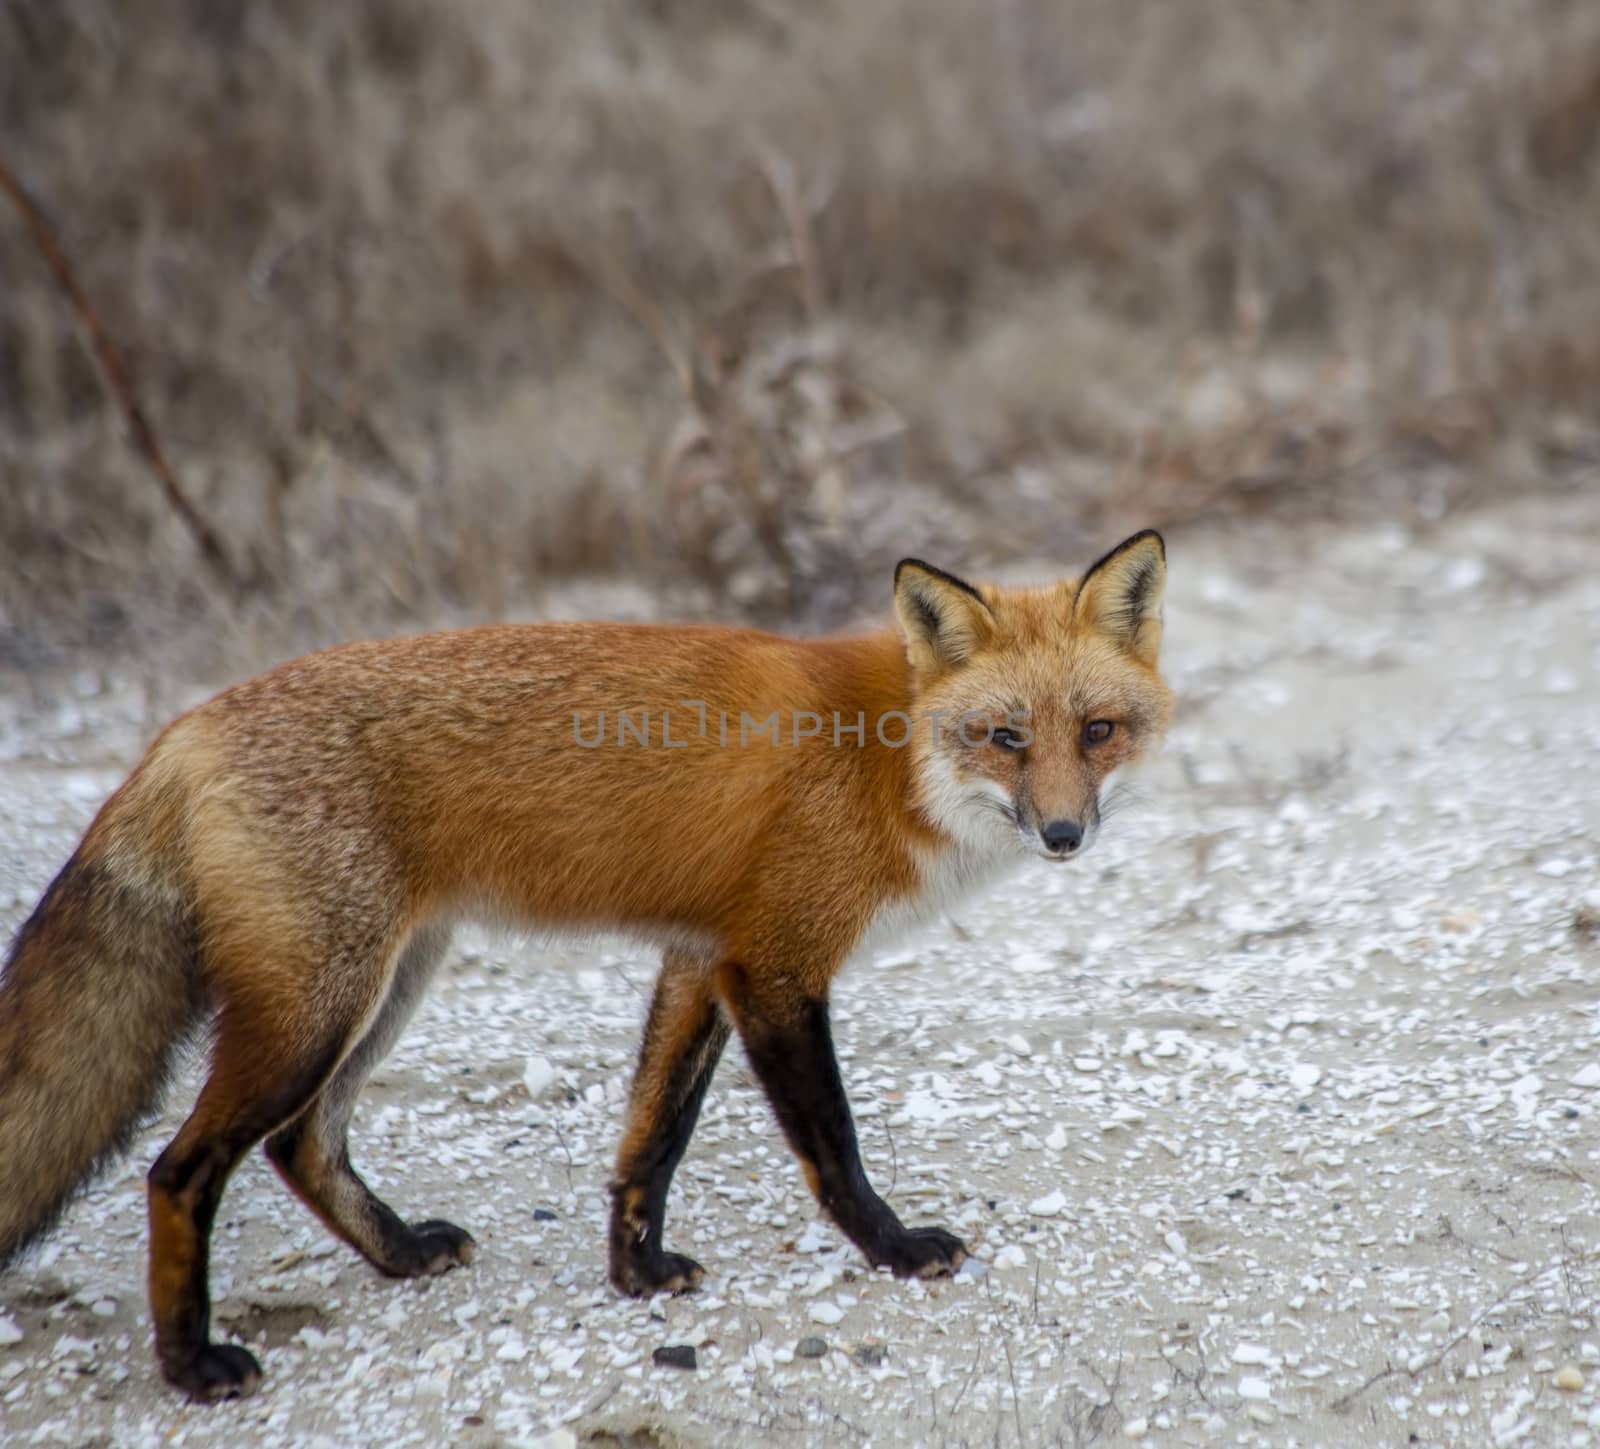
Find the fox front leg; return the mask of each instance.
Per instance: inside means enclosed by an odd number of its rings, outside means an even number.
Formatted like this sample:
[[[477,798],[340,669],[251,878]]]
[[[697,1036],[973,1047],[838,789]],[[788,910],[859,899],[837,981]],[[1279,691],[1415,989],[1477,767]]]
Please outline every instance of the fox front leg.
[[[820,1205],[874,1266],[887,1266],[900,1278],[950,1276],[968,1256],[965,1246],[957,1236],[938,1228],[908,1229],[872,1188],[866,1176],[832,1040],[827,999],[801,990],[791,980],[759,977],[741,966],[729,964],[719,969],[718,992],[738,1030],[750,1060]]]

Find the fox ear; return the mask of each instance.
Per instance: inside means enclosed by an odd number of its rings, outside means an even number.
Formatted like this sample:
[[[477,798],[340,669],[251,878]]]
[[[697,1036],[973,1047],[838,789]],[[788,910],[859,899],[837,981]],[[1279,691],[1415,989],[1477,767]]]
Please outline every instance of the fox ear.
[[[1090,567],[1078,585],[1073,608],[1074,619],[1110,635],[1138,660],[1152,667],[1156,664],[1162,633],[1161,607],[1166,579],[1165,545],[1160,533],[1147,529],[1125,540]]]
[[[976,589],[954,576],[917,559],[907,558],[898,563],[895,573],[895,609],[907,646],[907,657],[915,669],[936,670],[961,663],[990,636],[994,619],[988,606]]]

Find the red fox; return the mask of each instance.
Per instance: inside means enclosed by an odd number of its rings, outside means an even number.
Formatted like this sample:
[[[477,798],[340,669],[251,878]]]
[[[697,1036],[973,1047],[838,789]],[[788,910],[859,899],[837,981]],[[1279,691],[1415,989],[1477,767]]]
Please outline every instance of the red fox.
[[[872,1264],[923,1277],[952,1273],[967,1251],[949,1231],[907,1227],[868,1184],[830,1036],[829,983],[864,941],[1029,856],[1065,861],[1094,841],[1106,781],[1161,738],[1172,699],[1157,670],[1166,551],[1150,530],[1116,547],[1078,579],[1030,590],[976,586],[912,558],[895,570],[896,630],[802,641],[744,630],[589,623],[490,627],[328,649],[231,688],[170,724],[101,811],[14,941],[0,985],[0,1266],[45,1231],[89,1173],[124,1146],[158,1098],[176,1046],[205,1021],[215,1023],[209,1075],[191,1115],[148,1173],[149,1290],[160,1369],[197,1401],[252,1393],[260,1366],[242,1347],[210,1340],[209,1235],[229,1173],[258,1140],[288,1185],[325,1224],[387,1275],[433,1274],[472,1260],[475,1239],[446,1220],[405,1221],[351,1167],[345,1136],[359,1088],[402,1031],[461,918],[639,933],[664,945],[611,1186],[610,1281],[626,1295],[688,1290],[702,1279],[700,1265],[663,1247],[664,1203],[721,1051],[736,1030],[817,1201]]]

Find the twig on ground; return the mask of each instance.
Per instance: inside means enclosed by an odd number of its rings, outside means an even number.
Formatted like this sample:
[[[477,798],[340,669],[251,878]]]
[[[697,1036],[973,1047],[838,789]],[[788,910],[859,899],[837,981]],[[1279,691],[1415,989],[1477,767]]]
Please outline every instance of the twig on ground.
[[[565,1168],[569,1189],[574,1190],[574,1166],[571,1152],[559,1122],[552,1114],[550,1124],[564,1155],[565,1161]]]
[[[988,1300],[991,1314],[1002,1345],[1013,1401],[1014,1417],[1020,1446],[1026,1443],[1021,1414],[1020,1396],[1011,1349],[1010,1335],[1002,1324],[997,1306],[994,1300],[992,1288],[992,1278],[987,1277],[983,1280],[985,1285],[985,1295]]]
[[[1532,1270],[1515,1280],[1489,1304],[1470,1319],[1463,1328],[1434,1353],[1429,1355],[1414,1367],[1387,1363],[1384,1368],[1375,1372],[1359,1385],[1330,1403],[1330,1408],[1336,1412],[1345,1412],[1362,1396],[1377,1384],[1391,1378],[1405,1376],[1415,1381],[1423,1374],[1436,1367],[1486,1320],[1506,1307],[1522,1290],[1558,1271],[1571,1272],[1571,1264],[1565,1259],[1560,1263]]]
[[[976,1346],[972,1363],[957,1395],[949,1410],[951,1417],[955,1414],[974,1380],[981,1366],[985,1345],[981,1339]]]

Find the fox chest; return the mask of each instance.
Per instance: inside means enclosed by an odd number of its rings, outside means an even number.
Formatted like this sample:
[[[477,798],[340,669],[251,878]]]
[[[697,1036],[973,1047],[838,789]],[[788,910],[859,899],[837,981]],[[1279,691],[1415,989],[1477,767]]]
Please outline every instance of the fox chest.
[[[888,951],[932,935],[949,914],[988,891],[1020,863],[1019,859],[967,853],[951,850],[919,860],[920,890],[884,903],[874,912],[849,957],[849,965],[868,963]]]

